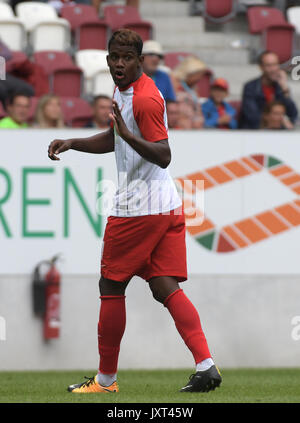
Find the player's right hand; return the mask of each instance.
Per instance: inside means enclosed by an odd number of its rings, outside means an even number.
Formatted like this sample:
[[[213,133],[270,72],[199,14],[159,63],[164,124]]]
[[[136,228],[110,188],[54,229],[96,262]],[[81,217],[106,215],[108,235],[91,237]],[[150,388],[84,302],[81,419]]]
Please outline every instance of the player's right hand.
[[[57,155],[70,149],[71,147],[71,140],[61,140],[57,139],[53,141],[52,141],[49,146],[48,149],[48,157],[52,160],[60,160],[60,159]]]

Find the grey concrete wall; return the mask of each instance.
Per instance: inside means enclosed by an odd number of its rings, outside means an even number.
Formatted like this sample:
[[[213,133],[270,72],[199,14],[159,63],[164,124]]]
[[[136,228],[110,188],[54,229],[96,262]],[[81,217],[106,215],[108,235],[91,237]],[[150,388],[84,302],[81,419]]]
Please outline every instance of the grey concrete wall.
[[[198,309],[201,319],[213,356],[220,367],[253,367],[300,366],[300,341],[293,340],[291,333],[293,328],[291,321],[293,317],[300,314],[300,276],[215,276],[190,276],[189,281],[183,283],[182,287]],[[24,275],[12,276],[0,275],[0,315],[6,319],[6,340],[0,340],[0,370],[33,369],[77,369],[98,368],[97,339],[97,327],[99,308],[98,279],[97,275],[75,276],[64,276],[62,283],[62,297],[61,317],[62,321],[61,338],[45,343],[42,338],[42,322],[33,316],[31,305],[31,283],[30,276]],[[121,368],[164,368],[193,367],[193,358],[176,331],[173,321],[165,308],[160,304],[154,301],[147,285],[143,280],[135,277],[127,288],[127,327],[122,343],[119,363]]]

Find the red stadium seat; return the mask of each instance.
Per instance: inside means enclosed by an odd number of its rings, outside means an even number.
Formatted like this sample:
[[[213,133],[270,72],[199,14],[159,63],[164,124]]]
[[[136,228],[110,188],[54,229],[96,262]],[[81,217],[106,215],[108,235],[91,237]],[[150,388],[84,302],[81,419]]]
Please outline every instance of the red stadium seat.
[[[152,23],[142,20],[137,8],[129,6],[116,5],[114,6],[109,6],[105,7],[104,12],[105,21],[113,31],[118,29],[124,27],[134,30],[139,34],[144,41],[148,39],[152,38]]]
[[[213,23],[224,23],[235,17],[237,10],[237,0],[204,0],[204,4],[203,15],[205,19]]]
[[[99,18],[97,13],[95,7],[89,5],[79,4],[74,5],[66,5],[61,8],[61,17],[69,21],[72,31],[73,31],[81,25],[86,23],[95,22],[99,22]]]
[[[33,57],[35,62],[44,67],[47,73],[48,74],[52,73],[61,68],[71,67],[75,66],[70,55],[66,52],[54,51],[43,51],[34,53]]]
[[[81,92],[82,78],[82,70],[74,64],[68,53],[52,51],[44,51],[42,52],[38,52],[33,55],[35,62],[43,67],[48,75],[51,89],[54,94],[61,96],[80,96]]]
[[[83,127],[93,116],[92,108],[86,101],[81,98],[73,97],[61,97],[61,102],[65,123],[73,127]]]
[[[9,60],[8,62],[11,64],[12,63],[16,63],[21,62],[27,60],[28,57],[27,56],[24,52],[20,51],[12,51],[12,56]]]
[[[15,65],[25,61],[29,58],[27,56],[24,52],[18,51],[12,51],[12,57],[8,60],[6,62],[6,72],[8,72],[12,71],[10,70],[15,68]]]
[[[165,66],[169,67],[170,69],[174,69],[179,63],[187,57],[192,55],[191,53],[183,52],[169,52],[171,53],[166,53],[164,56],[164,62]]]
[[[270,7],[258,6],[253,6],[248,9],[247,12],[249,31],[252,34],[257,34],[261,33],[268,27],[272,25],[278,25],[285,24],[286,20],[282,12],[278,9]]]
[[[57,70],[50,78],[50,86],[53,93],[60,96],[80,96],[82,89],[82,73],[80,69],[75,67],[71,69],[70,68],[62,69]]]
[[[199,97],[208,98],[210,95],[210,90],[211,82],[213,78],[213,72],[209,69],[205,71],[204,75],[201,79],[197,84],[197,93]]]
[[[106,6],[104,10],[104,14],[105,20],[112,30],[115,30],[122,27],[126,24],[136,23],[142,21],[141,17],[137,8],[129,6],[116,5],[114,6]]]
[[[136,32],[139,34],[143,41],[143,42],[148,40],[152,39],[152,35],[153,31],[152,28],[152,24],[144,21],[143,22],[139,22],[135,23],[127,24],[124,25],[124,28],[127,28]]]
[[[31,97],[30,108],[29,115],[29,119],[28,119],[31,124],[34,120],[37,104],[39,100],[39,97]]]
[[[107,48],[108,36],[107,37],[108,31],[108,26],[103,22],[99,21],[97,22],[91,22],[85,23],[81,25],[76,29],[75,34],[75,42],[77,50],[90,49],[98,49],[103,50]]]
[[[272,51],[278,55],[281,64],[286,63],[293,57],[294,47],[294,43],[295,27],[287,23],[279,25],[274,25],[267,27],[263,33],[262,41],[264,50]]]
[[[75,42],[77,50],[86,49],[106,49],[107,45],[107,41],[108,26],[104,20],[100,20],[95,8],[88,5],[78,4],[76,5],[67,5],[62,7],[61,12],[62,17],[69,21],[72,30],[75,35]]]

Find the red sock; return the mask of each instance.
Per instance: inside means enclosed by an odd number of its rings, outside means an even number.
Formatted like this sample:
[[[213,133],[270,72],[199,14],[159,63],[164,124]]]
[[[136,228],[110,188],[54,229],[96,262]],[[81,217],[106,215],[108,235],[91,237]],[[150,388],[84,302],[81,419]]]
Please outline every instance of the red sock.
[[[117,366],[121,340],[125,330],[126,320],[125,295],[118,296],[100,296],[101,302],[99,321],[98,326],[98,345],[100,360],[99,369],[101,373],[108,374],[117,373]]]
[[[192,353],[196,364],[206,359],[211,357],[205,336],[202,330],[199,314],[194,306],[184,293],[182,289],[178,289],[169,295],[164,302],[164,306],[167,307],[174,320],[177,329],[185,343]]]

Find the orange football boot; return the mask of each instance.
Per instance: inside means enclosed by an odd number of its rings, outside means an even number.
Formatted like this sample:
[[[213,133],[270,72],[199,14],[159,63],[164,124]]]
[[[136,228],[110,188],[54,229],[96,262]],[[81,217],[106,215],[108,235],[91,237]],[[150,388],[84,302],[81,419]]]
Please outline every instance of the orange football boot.
[[[103,386],[98,383],[96,379],[96,376],[94,377],[89,378],[85,376],[87,380],[81,384],[77,384],[71,385],[68,387],[68,391],[74,393],[110,393],[119,392],[119,388],[117,382],[113,382],[110,386]]]

